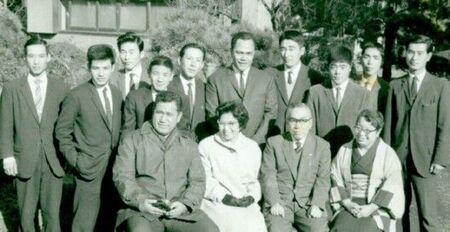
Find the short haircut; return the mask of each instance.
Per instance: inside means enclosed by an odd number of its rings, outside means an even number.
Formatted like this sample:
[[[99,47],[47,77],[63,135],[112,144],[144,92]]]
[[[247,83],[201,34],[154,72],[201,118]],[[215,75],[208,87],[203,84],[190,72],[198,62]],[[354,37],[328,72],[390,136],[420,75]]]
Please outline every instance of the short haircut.
[[[182,106],[182,101],[181,97],[177,94],[171,91],[160,91],[156,96],[155,101],[153,106],[153,110],[155,109],[158,103],[169,103],[174,102],[176,106],[177,110],[177,112],[181,112]]]
[[[296,108],[303,108],[308,110],[311,116],[312,116],[312,114],[311,110],[308,105],[304,104],[306,103],[298,102],[292,102],[294,103],[290,103],[287,107],[285,114],[286,117],[288,117],[290,113],[290,111]]]
[[[245,128],[249,119],[248,111],[247,110],[243,104],[243,103],[238,100],[233,100],[235,101],[231,101],[225,102],[219,105],[216,110],[217,119],[220,120],[221,116],[227,113],[231,113],[238,121],[240,128],[243,129]]]
[[[384,125],[384,119],[383,115],[379,112],[372,110],[366,109],[362,111],[361,111],[358,116],[357,119],[356,123],[357,123],[363,118],[368,122],[374,127],[378,130],[382,129]]]
[[[352,52],[348,47],[340,45],[341,46],[333,47],[331,48],[327,58],[328,65],[329,65],[334,62],[344,62],[349,64],[352,65],[353,56]]]
[[[303,47],[304,45],[304,40],[303,36],[300,31],[294,30],[287,30],[282,33],[279,39],[279,45],[281,45],[282,41],[285,40],[292,40],[296,42],[300,47]]]
[[[256,50],[256,41],[254,35],[252,33],[243,31],[241,31],[236,33],[232,36],[231,43],[231,50],[233,50],[237,42],[237,40],[252,40]]]
[[[48,55],[48,45],[47,41],[46,41],[38,36],[34,36],[32,37],[26,41],[25,46],[24,44],[24,48],[25,56],[27,53],[27,47],[33,45],[43,45],[45,48]]]
[[[115,65],[115,56],[113,48],[109,45],[105,44],[97,44],[89,47],[87,53],[88,68],[90,68],[93,60],[104,60],[108,59],[111,61],[111,65]]]
[[[136,43],[140,51],[142,52],[144,48],[144,43],[142,39],[134,33],[132,32],[126,32],[126,33],[119,36],[117,40],[117,46],[119,50],[121,49],[121,45],[128,42],[135,43]]]
[[[189,44],[185,44],[181,49],[179,53],[180,58],[182,58],[184,55],[187,49],[191,48],[198,49],[203,53],[203,60],[205,60],[206,50],[204,47],[197,43],[187,43]]]
[[[408,39],[406,44],[407,46],[407,47],[411,44],[426,44],[427,48],[427,52],[433,52],[434,50],[434,45],[433,40],[429,37],[424,35],[416,34],[418,35],[413,35]]]
[[[384,49],[382,45],[380,43],[372,41],[367,41],[369,42],[364,42],[361,47],[362,49],[361,55],[362,54],[364,54],[367,49],[372,48],[377,49],[382,57],[384,56]]]
[[[148,74],[150,74],[152,70],[153,66],[159,65],[164,66],[168,68],[169,68],[172,72],[174,68],[172,60],[169,57],[161,55],[153,58],[150,63],[147,70]]]

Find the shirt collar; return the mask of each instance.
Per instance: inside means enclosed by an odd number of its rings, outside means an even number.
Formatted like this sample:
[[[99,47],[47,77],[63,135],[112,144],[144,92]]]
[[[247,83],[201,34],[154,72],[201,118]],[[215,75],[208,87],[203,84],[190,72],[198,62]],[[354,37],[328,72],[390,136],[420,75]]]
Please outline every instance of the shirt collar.
[[[336,85],[332,80],[331,82],[334,90],[335,89],[339,86],[341,89],[341,90],[345,90],[349,82],[349,79],[346,80],[346,81],[338,85]]]
[[[424,78],[426,74],[426,70],[425,70],[421,71],[422,72],[416,74],[410,73],[409,72],[409,77],[411,81],[414,76],[416,76],[417,77],[419,82],[423,82],[422,81]]]
[[[289,68],[285,66],[285,71],[286,73],[291,72],[293,73],[291,74],[297,74],[297,76],[299,72],[301,67],[301,62],[300,62],[294,66],[290,68]]]
[[[188,87],[186,86],[190,83],[191,83],[193,88],[195,85],[195,78],[190,79],[192,80],[188,80],[181,74],[180,73],[180,78],[182,85]]]
[[[132,73],[138,76],[139,77],[141,76],[142,72],[142,67],[141,63],[137,64],[132,70],[128,71],[126,71],[126,73],[128,76]]]
[[[242,71],[244,77],[248,76],[249,70],[252,68],[250,67],[246,69],[247,70]],[[232,68],[233,66],[233,70],[236,74],[241,72],[240,70],[233,65]]]
[[[32,75],[29,72],[27,78],[27,79],[31,81],[33,81],[37,79],[39,79],[44,82],[47,80],[47,73],[45,70],[42,74],[37,77]]]

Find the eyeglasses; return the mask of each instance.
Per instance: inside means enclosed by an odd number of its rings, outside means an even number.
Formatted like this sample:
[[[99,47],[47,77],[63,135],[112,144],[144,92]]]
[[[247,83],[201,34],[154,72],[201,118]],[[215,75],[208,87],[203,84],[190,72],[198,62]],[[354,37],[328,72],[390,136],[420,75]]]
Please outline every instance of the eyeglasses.
[[[364,129],[358,126],[354,126],[354,131],[357,133],[361,133],[361,132],[367,135],[378,130],[379,129],[368,130],[370,129]]]
[[[309,122],[312,118],[298,118],[300,119],[294,118],[288,118],[288,122],[294,124],[299,123],[301,124]]]

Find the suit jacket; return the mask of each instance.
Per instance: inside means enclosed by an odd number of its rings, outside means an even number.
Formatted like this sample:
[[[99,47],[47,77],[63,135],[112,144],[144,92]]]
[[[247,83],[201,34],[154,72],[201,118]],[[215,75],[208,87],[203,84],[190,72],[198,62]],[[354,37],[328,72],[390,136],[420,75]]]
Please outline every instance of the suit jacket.
[[[70,165],[74,166],[80,176],[88,180],[95,179],[108,163],[110,155],[116,147],[119,140],[119,135],[121,123],[121,113],[122,98],[119,90],[110,84],[112,98],[113,112],[111,126],[109,123],[98,93],[91,80],[73,89],[65,99],[62,106],[62,110],[57,122],[55,132],[61,150],[64,156]]]
[[[274,123],[278,108],[276,89],[273,76],[268,72],[257,69],[253,67],[249,70],[245,93],[244,95],[240,95],[238,85],[232,67],[218,69],[209,79],[206,86],[206,109],[207,119],[215,118],[215,110],[222,103],[234,100],[241,100],[249,113],[249,120],[246,127],[241,133],[261,144],[265,142],[266,136],[268,131],[269,125]]]
[[[412,160],[415,167],[419,174],[425,177],[430,175],[429,170],[432,163],[435,163],[448,166],[450,159],[450,90],[448,81],[437,77],[427,73],[424,78],[415,99],[410,99],[409,90],[408,75],[398,79],[392,80],[390,84],[391,88],[389,93],[384,132],[384,138],[396,151],[401,161],[405,163],[407,159],[408,155],[412,155]]]
[[[373,105],[372,108],[376,109],[384,115],[386,110],[387,98],[389,91],[390,87],[388,82],[381,78],[378,78],[373,87],[369,92],[370,104]],[[359,83],[360,79],[355,80],[358,85],[360,85]]]
[[[332,154],[335,155],[341,145],[348,142],[353,138],[352,127],[355,125],[357,117],[362,110],[369,108],[371,108],[369,96],[369,92],[365,89],[352,81],[349,81],[341,102],[340,108],[337,107],[332,90],[331,80],[328,79],[321,84],[311,87],[309,97],[307,103],[312,111],[314,122],[313,130],[317,135],[326,139],[330,143]]]
[[[144,122],[151,119],[153,111],[153,104],[152,91],[151,86],[146,86],[148,87],[143,87],[129,93],[125,100],[123,114],[122,133],[121,137],[124,137],[131,132],[137,129],[141,128]]]
[[[276,67],[277,73],[275,83],[277,88],[278,110],[278,115],[276,119],[276,128],[272,133],[273,135],[283,133],[286,131],[285,124],[285,115],[288,105],[292,103],[302,102],[306,102],[309,90],[311,86],[321,83],[323,79],[318,73],[311,70],[307,65],[301,64],[300,70],[290,98],[288,98],[287,93],[287,89],[284,75],[285,67],[284,65],[280,65]]]
[[[199,208],[205,192],[205,175],[196,143],[192,140],[188,134],[176,129],[170,134],[164,142],[160,138],[153,128],[150,122],[145,122],[141,129],[135,131],[125,137],[120,144],[118,152],[113,169],[113,180],[120,196],[127,207],[126,209],[119,211],[118,215],[117,224],[120,224],[128,218],[135,215],[143,216],[149,220],[155,220],[160,216],[147,213],[141,213],[137,210],[142,202],[146,199],[167,199],[173,201],[179,201],[189,207],[192,212],[180,216],[180,219],[197,220]]]
[[[264,200],[264,206],[270,207],[277,203],[284,205],[288,205],[294,201],[301,207],[315,205],[325,210],[325,203],[328,199],[328,194],[331,187],[330,178],[331,161],[330,146],[326,141],[311,133],[307,135],[299,162],[294,162],[294,157],[295,153],[292,139],[289,133],[284,134],[271,137],[268,140],[263,156],[260,174],[260,179]]]
[[[127,96],[127,91],[125,88],[125,69],[119,69],[114,72],[111,77],[110,83],[119,89],[122,95],[123,100],[125,100]],[[143,65],[142,67],[142,71],[141,78],[139,84],[138,89],[141,88],[149,87],[151,84],[151,80],[149,76],[148,75],[146,68],[145,69]]]
[[[208,136],[208,129],[206,125],[205,118],[205,85],[203,81],[199,79],[195,79],[195,100],[192,115],[192,117],[190,117],[191,114],[189,104],[189,96],[185,94],[183,87],[181,82],[180,75],[176,75],[168,86],[168,90],[172,91],[176,93],[183,98],[183,116],[179,124],[179,128],[185,129],[193,133],[197,137],[198,141]]]
[[[43,111],[40,122],[36,110],[31,90],[26,77],[15,80],[6,84],[1,96],[0,105],[0,150],[1,158],[5,158],[14,156],[16,160],[18,169],[18,176],[22,178],[31,178],[34,171],[39,160],[39,154],[42,148],[44,152],[50,167],[54,175],[60,177],[64,176],[64,171],[61,165],[60,158],[55,148],[54,131],[54,126],[60,110],[61,103],[69,90],[68,86],[61,80],[53,78],[49,74],[46,94]]]

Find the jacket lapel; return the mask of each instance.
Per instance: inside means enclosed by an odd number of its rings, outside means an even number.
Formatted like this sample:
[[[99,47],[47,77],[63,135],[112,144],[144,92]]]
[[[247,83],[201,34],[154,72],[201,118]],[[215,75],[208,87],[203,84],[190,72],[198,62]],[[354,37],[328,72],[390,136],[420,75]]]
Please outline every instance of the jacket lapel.
[[[430,85],[431,84],[429,75],[427,72],[423,79],[418,92],[417,93],[416,97],[413,101],[413,105],[416,102],[420,102],[420,100],[425,94],[429,89],[431,89],[433,88],[430,88]]]
[[[108,129],[111,131],[112,128],[111,127],[106,116],[106,114],[97,91],[95,87],[91,81],[90,85],[91,89],[91,98],[94,104],[101,115],[102,118]]]
[[[36,108],[34,102],[31,90],[29,85],[28,84],[27,78],[23,78],[22,80],[21,87],[21,92],[31,111],[36,121],[39,123],[39,119]]]
[[[412,105],[412,100],[410,95],[408,79],[409,79],[408,76],[405,76],[402,81],[402,85],[401,83],[403,93],[406,97],[407,101],[409,105]]]
[[[110,84],[110,88],[113,102],[113,123],[112,121],[113,128],[111,128],[111,132],[112,131],[115,129],[114,125],[120,125],[121,123],[121,113],[122,113],[121,109],[122,105],[122,101],[120,91],[118,91],[115,87]]]
[[[335,99],[333,94],[332,89],[331,81],[329,80],[328,80],[324,82],[325,92],[325,94],[329,101],[336,116],[338,113],[338,107],[337,107]]]
[[[241,100],[243,99],[243,95],[240,93],[239,88],[235,75],[235,73],[232,66],[231,65],[228,69],[229,75],[227,75],[227,80],[231,82],[231,84],[238,95],[241,99]]]
[[[195,109],[194,110],[191,122],[200,112],[199,111],[203,110],[203,108],[204,102],[203,104],[205,94],[204,93],[204,86],[202,81],[198,79],[196,79],[195,82],[196,82],[195,95],[195,101],[193,109]]]
[[[282,148],[284,157],[294,180],[296,179],[297,175],[297,166],[298,165],[294,164],[294,151],[292,143],[292,140],[289,134],[287,133],[283,135],[284,138]]]
[[[251,94],[254,90],[255,89],[257,84],[258,78],[254,73],[255,71],[253,67],[251,67],[248,73],[246,86],[244,96],[243,95],[244,99],[246,96],[252,96],[252,94]]]
[[[293,91],[289,100],[289,103],[294,102],[303,102],[303,96],[300,96],[301,93],[304,93],[305,89],[309,88],[310,85],[309,85],[307,77],[308,72],[308,68],[305,65],[301,64],[301,67],[298,75],[296,81]],[[302,98],[302,99],[298,99],[301,98]]]
[[[55,81],[50,78],[48,78],[47,81],[47,87],[43,111],[41,117],[41,123],[45,120],[47,116],[47,112],[49,112],[51,111],[50,107],[55,104],[54,103],[55,97],[55,93],[52,92],[55,91],[59,91],[55,85]]]
[[[355,101],[356,99],[354,95],[355,95],[355,90],[357,87],[357,85],[352,81],[350,79],[344,92],[340,107],[339,106],[339,111],[346,111],[341,109],[345,109],[348,104],[355,104]]]
[[[296,186],[298,182],[299,183],[304,182],[304,179],[310,171],[312,165],[312,161],[314,153],[315,143],[314,137],[310,134],[308,134],[304,143],[303,148],[302,155],[301,155],[298,167],[296,179]]]
[[[275,82],[278,89],[282,98],[283,102],[287,105],[289,101],[287,94],[287,89],[284,76],[284,66],[283,69],[279,71],[276,79]]]

